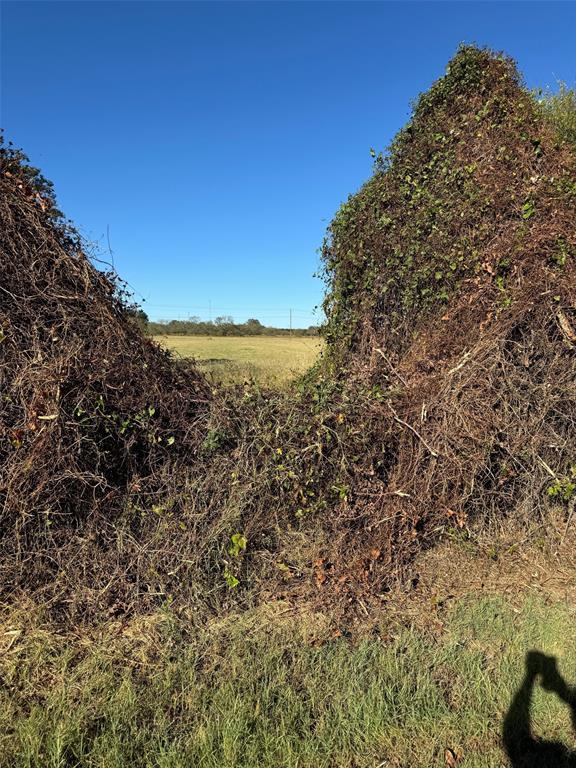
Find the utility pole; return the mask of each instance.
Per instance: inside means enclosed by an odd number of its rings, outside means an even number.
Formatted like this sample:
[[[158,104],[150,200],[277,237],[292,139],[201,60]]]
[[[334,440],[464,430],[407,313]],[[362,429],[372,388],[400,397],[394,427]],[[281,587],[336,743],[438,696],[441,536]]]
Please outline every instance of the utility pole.
[[[211,299],[209,299],[209,318],[210,324],[212,321],[212,310]]]
[[[290,315],[290,323],[289,321],[290,329],[290,335],[292,335],[292,310],[291,307],[289,311]]]

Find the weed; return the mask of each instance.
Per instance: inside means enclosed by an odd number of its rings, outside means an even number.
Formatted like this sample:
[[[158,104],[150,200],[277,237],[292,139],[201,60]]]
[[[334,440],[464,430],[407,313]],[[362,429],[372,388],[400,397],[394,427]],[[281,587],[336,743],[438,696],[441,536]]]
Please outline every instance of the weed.
[[[548,486],[547,491],[548,496],[558,501],[565,502],[570,502],[576,495],[576,464],[570,468],[569,476],[556,478],[554,482]]]

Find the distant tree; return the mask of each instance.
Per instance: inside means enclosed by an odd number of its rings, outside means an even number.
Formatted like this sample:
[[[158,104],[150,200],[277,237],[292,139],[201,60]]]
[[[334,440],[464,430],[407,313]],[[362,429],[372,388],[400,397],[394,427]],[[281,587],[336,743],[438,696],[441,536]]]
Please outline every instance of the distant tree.
[[[254,318],[250,318],[244,323],[242,327],[243,331],[249,335],[261,335],[263,331],[264,327],[259,320]]]

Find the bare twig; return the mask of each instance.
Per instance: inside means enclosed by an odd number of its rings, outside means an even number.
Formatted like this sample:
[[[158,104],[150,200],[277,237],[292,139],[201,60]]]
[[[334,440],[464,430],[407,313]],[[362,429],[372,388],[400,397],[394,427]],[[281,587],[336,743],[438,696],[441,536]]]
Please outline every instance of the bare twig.
[[[411,425],[407,422],[403,420],[399,417],[397,413],[390,403],[387,403],[388,407],[391,411],[396,422],[404,426],[410,430],[422,443],[433,457],[440,457],[440,454],[432,448],[417,430]]]
[[[401,382],[406,388],[408,385],[406,381],[402,376],[396,369],[391,362],[388,357],[381,348],[374,348],[374,351],[381,355],[387,364],[390,370]]]

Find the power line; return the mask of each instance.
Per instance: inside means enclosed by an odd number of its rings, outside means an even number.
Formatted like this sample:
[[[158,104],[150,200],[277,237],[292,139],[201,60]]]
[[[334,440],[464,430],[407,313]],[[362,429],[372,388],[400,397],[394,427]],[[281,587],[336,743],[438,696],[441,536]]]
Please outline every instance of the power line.
[[[272,307],[265,308],[245,307],[225,307],[213,306],[210,301],[208,305],[202,305],[188,304],[184,305],[166,304],[154,304],[146,302],[146,306],[150,308],[185,309],[197,309],[225,311],[267,312],[272,312],[287,313],[291,311],[297,313],[310,314],[314,310],[299,308],[292,308]]]

